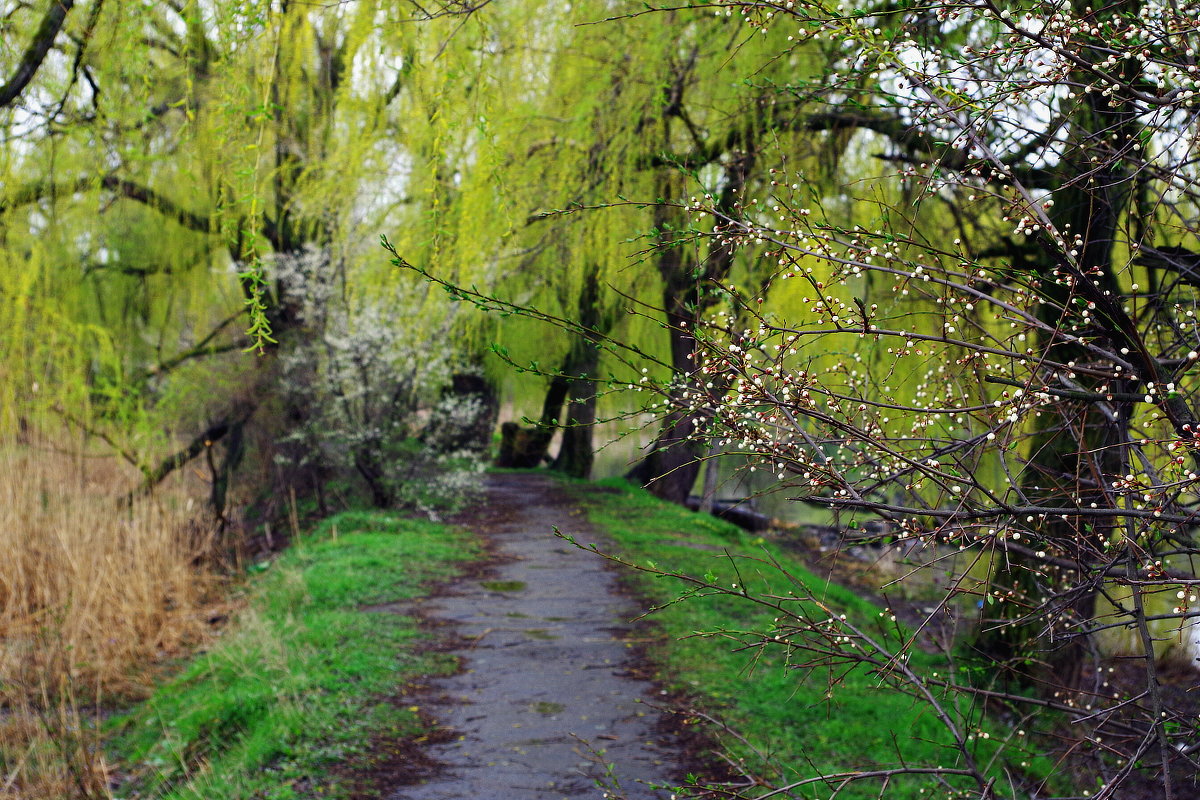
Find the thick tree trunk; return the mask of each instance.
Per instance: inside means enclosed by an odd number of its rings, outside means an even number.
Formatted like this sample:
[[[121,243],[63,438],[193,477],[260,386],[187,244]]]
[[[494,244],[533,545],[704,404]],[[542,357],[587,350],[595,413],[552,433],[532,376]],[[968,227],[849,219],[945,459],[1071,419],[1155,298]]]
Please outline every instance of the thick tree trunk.
[[[1072,686],[1078,683],[1089,648],[1083,631],[1094,616],[1094,592],[1079,592],[1063,600],[1060,635],[1054,645],[1048,645],[1042,626],[1021,622],[1027,609],[1037,606],[1048,593],[1047,584],[1063,578],[1044,575],[1042,565],[1015,552],[998,554],[991,578],[994,588],[1013,592],[1016,600],[989,606],[971,646],[1020,680]],[[1112,256],[1120,221],[1130,201],[1130,176],[1115,165],[1096,173],[1087,184],[1072,177],[1094,171],[1086,162],[1061,165],[1064,186],[1056,192],[1052,221],[1059,230],[1084,232],[1076,263],[1091,271],[1095,284],[1072,290],[1049,277],[1059,262],[1050,260],[1037,266],[1043,278],[1041,292],[1050,301],[1041,305],[1042,321],[1057,329],[1077,290],[1094,302],[1114,349],[1138,350],[1137,335],[1122,308]],[[1061,403],[1062,414],[1043,416],[1044,428],[1034,436],[1021,490],[1034,501],[1044,500],[1053,505],[1107,506],[1106,478],[1127,473],[1132,404],[1120,400],[1112,402],[1109,416],[1093,403]],[[1090,95],[1075,115],[1073,135],[1080,139],[1100,130],[1124,138],[1136,134],[1135,116],[1107,99]],[[1112,522],[1091,524],[1082,518],[1046,519],[1042,533],[1048,541],[1061,543],[1070,559],[1073,542],[1090,542],[1098,551],[1112,533]],[[1076,343],[1050,343],[1047,353],[1060,363],[1085,362],[1092,356]],[[1140,384],[1134,381],[1106,381],[1115,395],[1136,394]],[[1078,381],[1089,389],[1087,376]]]
[[[570,396],[559,454],[552,467],[574,477],[590,478],[594,459],[593,434],[596,417],[596,395],[594,379],[599,364],[600,352],[592,336],[582,334],[573,341],[562,371],[570,377]],[[578,321],[586,329],[597,332],[610,326],[604,324],[599,285],[595,270],[591,270],[585,278],[578,304]]]
[[[653,494],[661,498],[681,505],[685,503],[695,483],[701,464],[702,446],[691,438],[695,430],[692,415],[683,411],[674,411],[669,414],[664,421],[662,430],[653,444],[650,452],[627,474],[627,478],[644,486]]]
[[[734,250],[718,237],[712,237],[706,256],[696,261],[685,259],[679,232],[686,229],[685,220],[676,208],[660,205],[655,209],[655,226],[658,231],[659,253],[657,267],[664,282],[663,303],[670,340],[672,368],[677,380],[685,380],[692,395],[701,387],[694,376],[698,354],[693,332],[699,328],[704,314],[716,301],[717,285],[724,281],[733,265]],[[668,406],[674,409],[664,420],[661,432],[644,459],[627,474],[628,478],[644,485],[656,496],[680,504],[685,503],[697,478],[706,446],[694,438],[698,431],[696,419],[703,419],[709,409],[689,409],[683,390],[671,390]],[[716,207],[729,216],[737,215],[742,191],[756,165],[755,141],[751,131],[737,132],[728,143],[729,148],[723,168],[724,185]],[[679,196],[681,188],[672,174],[661,181],[660,194],[663,198]],[[724,391],[719,387],[712,394],[719,397]]]
[[[572,476],[585,479],[590,477],[594,458],[593,443],[593,431],[596,418],[596,392],[591,377],[595,373],[599,359],[599,352],[591,342],[579,338],[573,345],[565,363],[563,372],[571,376],[566,419],[562,426],[562,438],[559,452],[552,466],[556,470]]]
[[[553,464],[554,469],[575,477],[585,479],[590,478],[594,460],[593,439],[593,432],[596,415],[596,398],[594,387],[588,380],[573,380],[571,388],[571,400],[568,406],[566,421],[564,425],[560,450]]]
[[[690,382],[694,366],[696,343],[693,333],[700,313],[707,304],[702,301],[702,277],[684,261],[684,250],[676,244],[670,231],[679,229],[673,209],[659,207],[655,213],[656,228],[660,231],[660,250],[657,267],[664,281],[663,302],[670,339],[671,362],[677,381],[684,375]],[[672,389],[669,396],[669,407],[674,409],[664,418],[660,432],[642,460],[625,477],[646,487],[652,494],[674,503],[685,504],[699,472],[702,446],[691,438],[695,432],[694,414],[686,411],[683,390]],[[663,196],[670,196],[669,183]]]

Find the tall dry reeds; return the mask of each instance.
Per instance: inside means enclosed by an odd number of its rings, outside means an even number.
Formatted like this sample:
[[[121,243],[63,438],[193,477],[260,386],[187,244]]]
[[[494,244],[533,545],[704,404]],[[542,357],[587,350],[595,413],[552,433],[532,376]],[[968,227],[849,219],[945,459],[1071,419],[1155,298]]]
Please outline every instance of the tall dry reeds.
[[[81,454],[65,454],[52,446],[8,443],[0,444],[0,704],[0,797],[55,798],[107,796],[107,776],[96,734],[96,719],[110,700],[144,693],[157,663],[178,654],[205,634],[213,579],[204,567],[211,542],[193,522],[193,507],[180,487],[124,505],[119,500],[137,478],[114,459]]]

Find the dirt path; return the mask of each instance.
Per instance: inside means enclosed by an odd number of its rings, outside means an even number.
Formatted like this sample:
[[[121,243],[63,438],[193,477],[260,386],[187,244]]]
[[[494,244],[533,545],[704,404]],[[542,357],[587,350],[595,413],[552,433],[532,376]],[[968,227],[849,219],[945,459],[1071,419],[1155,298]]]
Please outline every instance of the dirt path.
[[[645,785],[669,783],[681,757],[674,742],[665,740],[657,713],[636,701],[651,694],[653,686],[632,676],[628,621],[637,611],[617,590],[614,578],[599,558],[572,547],[553,535],[554,525],[585,543],[604,543],[554,481],[534,474],[490,476],[487,500],[464,520],[490,541],[499,563],[484,575],[458,581],[448,592],[422,603],[422,613],[431,620],[452,623],[465,644],[457,653],[464,667],[458,675],[434,683],[432,713],[440,725],[456,732],[446,743],[430,745],[426,752],[440,767],[418,784],[395,787],[388,800],[573,800],[603,797],[594,779],[605,777],[607,763],[629,799],[667,798],[671,793]]]

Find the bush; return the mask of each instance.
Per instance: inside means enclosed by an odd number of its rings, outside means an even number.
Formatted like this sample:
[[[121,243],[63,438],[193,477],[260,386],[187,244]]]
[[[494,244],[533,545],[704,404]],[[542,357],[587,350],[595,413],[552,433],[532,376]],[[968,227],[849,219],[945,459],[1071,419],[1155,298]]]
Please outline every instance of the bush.
[[[409,284],[397,281],[384,288],[350,289],[341,284],[343,268],[328,252],[311,246],[298,254],[277,256],[272,264],[287,306],[297,308],[300,318],[296,332],[281,344],[282,390],[290,429],[279,441],[278,463],[295,468],[315,470],[326,477],[354,477],[378,507],[407,507],[431,514],[456,507],[476,492],[484,462],[481,448],[464,447],[462,432],[474,428],[486,410],[480,401],[444,392],[461,366],[445,344],[452,318],[444,317],[432,324],[422,312],[421,295]]]

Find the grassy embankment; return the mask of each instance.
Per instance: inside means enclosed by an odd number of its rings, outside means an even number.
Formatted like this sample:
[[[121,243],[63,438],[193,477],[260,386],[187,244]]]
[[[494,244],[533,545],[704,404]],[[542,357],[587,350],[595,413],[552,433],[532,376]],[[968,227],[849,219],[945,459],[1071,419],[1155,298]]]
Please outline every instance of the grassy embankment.
[[[628,576],[635,593],[652,603],[666,606],[651,616],[664,636],[649,652],[666,687],[693,697],[698,708],[714,714],[746,740],[720,734],[721,745],[735,758],[744,758],[749,768],[782,784],[826,773],[895,766],[901,763],[950,766],[957,761],[950,737],[927,706],[920,704],[859,668],[807,669],[786,666],[786,647],[738,650],[742,643],[762,642],[758,633],[772,631],[773,613],[731,594],[700,594],[675,603],[686,587],[676,579],[631,570]],[[833,612],[895,645],[904,634],[887,613],[844,588],[817,578],[780,548],[724,522],[658,501],[646,492],[612,481],[602,493],[577,484],[574,491],[587,508],[590,520],[610,533],[618,555],[628,562],[698,577],[727,587],[742,581],[749,592],[804,595],[800,583]],[[972,746],[980,763],[988,763],[999,741],[1007,741],[1018,773],[1046,775],[1053,769],[1047,759],[1022,751],[1013,731],[975,713]],[[929,777],[901,777],[887,781],[883,795],[892,800],[945,795]],[[839,799],[880,797],[882,781],[865,781],[840,791]],[[913,649],[910,656],[913,666],[929,671],[945,668],[935,656]],[[795,793],[799,797],[827,797],[831,786],[817,783]],[[795,602],[818,619],[829,615],[814,603]],[[990,771],[1006,786],[998,760]],[[788,576],[761,560],[777,560]],[[804,653],[793,653],[792,664],[803,661]],[[737,573],[725,551],[737,557]],[[696,636],[695,632],[715,632],[714,636]],[[770,755],[766,763],[753,751]]]
[[[464,531],[381,512],[347,512],[328,519],[279,558],[250,587],[247,605],[223,638],[176,677],[160,687],[149,700],[113,724],[112,754],[131,771],[119,796],[216,800],[243,798],[337,797],[345,788],[329,768],[366,753],[375,735],[416,736],[422,731],[416,710],[387,701],[408,680],[454,670],[450,658],[420,648],[423,635],[409,616],[369,607],[419,597],[429,582],[450,577],[462,562],[477,552]]]

